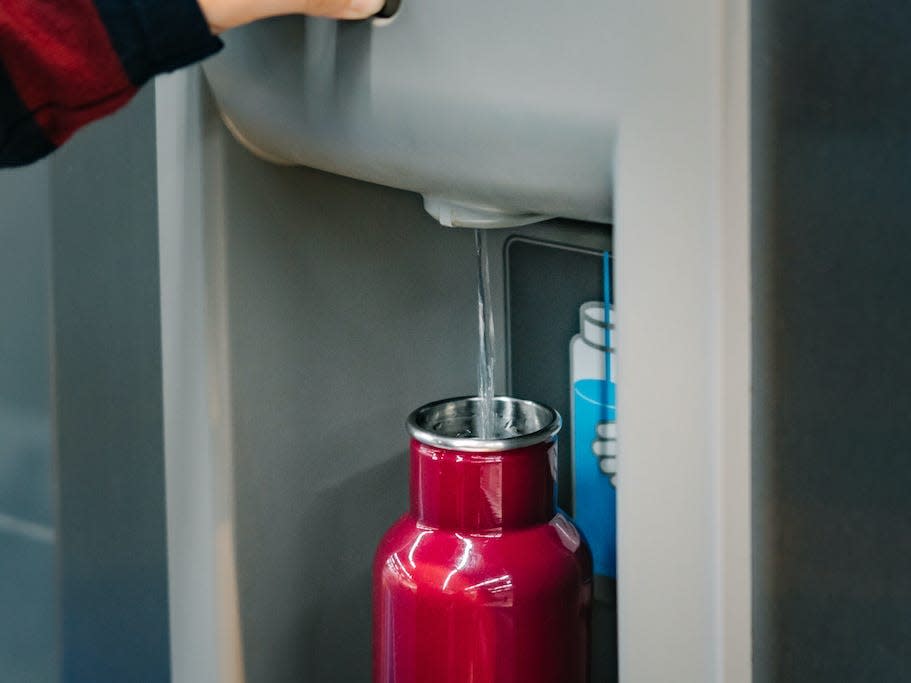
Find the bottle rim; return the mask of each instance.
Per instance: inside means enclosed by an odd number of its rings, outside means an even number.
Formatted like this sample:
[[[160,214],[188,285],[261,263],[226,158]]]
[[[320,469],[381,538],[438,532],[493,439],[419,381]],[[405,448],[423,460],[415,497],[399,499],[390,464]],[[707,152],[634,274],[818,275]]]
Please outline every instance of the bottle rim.
[[[496,452],[528,447],[555,440],[562,423],[559,413],[554,409],[536,402],[507,396],[498,396],[494,398],[495,413],[498,420],[511,421],[517,431],[515,435],[486,439],[465,435],[466,429],[470,429],[478,414],[481,400],[477,395],[445,399],[427,404],[410,413],[406,423],[407,430],[412,438],[423,444],[449,450],[468,452]]]

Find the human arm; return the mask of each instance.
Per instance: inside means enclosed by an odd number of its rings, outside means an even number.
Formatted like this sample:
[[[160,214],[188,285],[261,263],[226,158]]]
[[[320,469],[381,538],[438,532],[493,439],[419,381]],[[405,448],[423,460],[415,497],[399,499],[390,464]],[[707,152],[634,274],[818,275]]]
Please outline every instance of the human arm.
[[[46,155],[64,143],[78,128],[123,106],[145,82],[156,75],[196,62],[218,51],[223,42],[214,34],[261,17],[292,13],[305,13],[342,18],[366,17],[379,10],[382,0],[365,0],[354,5],[351,0],[167,0],[0,0],[0,167],[23,165]]]

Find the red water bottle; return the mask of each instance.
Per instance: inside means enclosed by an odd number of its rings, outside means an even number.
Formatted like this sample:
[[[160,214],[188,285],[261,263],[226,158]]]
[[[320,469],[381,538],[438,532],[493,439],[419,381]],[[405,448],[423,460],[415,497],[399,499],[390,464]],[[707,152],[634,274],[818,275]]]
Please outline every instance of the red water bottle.
[[[385,535],[376,554],[373,571],[374,629],[373,682],[380,683],[588,683],[589,675],[590,624],[592,592],[592,561],[588,546],[573,523],[555,507],[556,439],[561,417],[554,410],[532,402],[499,396],[495,401],[498,438],[483,440],[475,437],[480,399],[462,398],[433,403],[416,410],[407,420],[411,439],[410,510]]]

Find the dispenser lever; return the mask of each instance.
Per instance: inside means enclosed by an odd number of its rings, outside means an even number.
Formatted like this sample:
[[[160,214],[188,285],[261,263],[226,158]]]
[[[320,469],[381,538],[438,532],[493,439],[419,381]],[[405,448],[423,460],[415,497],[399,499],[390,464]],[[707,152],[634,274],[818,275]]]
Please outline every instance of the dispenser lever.
[[[384,18],[392,17],[398,10],[402,0],[387,0],[383,7],[376,15],[377,17]]]

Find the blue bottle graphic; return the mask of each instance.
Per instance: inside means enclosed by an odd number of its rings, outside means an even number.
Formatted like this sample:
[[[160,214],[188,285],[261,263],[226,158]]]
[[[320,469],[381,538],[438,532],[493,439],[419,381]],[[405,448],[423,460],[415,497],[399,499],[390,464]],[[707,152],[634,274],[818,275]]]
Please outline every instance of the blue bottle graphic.
[[[570,344],[571,397],[571,426],[574,503],[574,519],[586,535],[592,550],[596,575],[616,578],[616,496],[617,450],[615,384],[612,342],[612,311],[607,311],[604,302],[585,302],[580,308],[580,333],[574,336]]]

